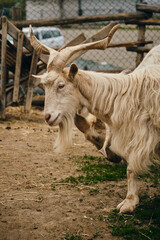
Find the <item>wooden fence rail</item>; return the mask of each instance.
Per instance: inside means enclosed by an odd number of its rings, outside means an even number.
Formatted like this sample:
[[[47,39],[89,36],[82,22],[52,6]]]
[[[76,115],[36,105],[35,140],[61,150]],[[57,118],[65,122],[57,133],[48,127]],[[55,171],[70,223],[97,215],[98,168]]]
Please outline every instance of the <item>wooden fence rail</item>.
[[[140,4],[136,4],[136,9],[140,11],[149,12],[154,13],[152,12],[159,13],[160,13],[160,4],[159,6],[157,5],[151,5],[139,3]]]
[[[119,21],[124,21],[144,19],[148,19],[148,15],[146,13],[140,12],[137,12],[133,13],[127,13],[111,14],[101,15],[85,16],[81,16],[73,18],[59,19],[50,19],[32,20],[20,21],[16,21],[12,22],[19,28],[26,27],[28,27],[30,24],[35,27],[46,26],[62,25],[73,24],[89,23],[94,22]]]

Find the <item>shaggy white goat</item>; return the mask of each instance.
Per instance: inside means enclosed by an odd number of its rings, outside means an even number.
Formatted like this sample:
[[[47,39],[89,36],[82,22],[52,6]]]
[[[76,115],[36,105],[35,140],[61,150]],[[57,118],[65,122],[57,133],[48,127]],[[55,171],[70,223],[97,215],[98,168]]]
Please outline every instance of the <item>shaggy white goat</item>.
[[[110,149],[118,155],[125,159],[127,163],[128,192],[126,198],[116,207],[122,212],[132,212],[135,208],[139,201],[138,195],[137,180],[138,174],[147,171],[152,163],[151,159],[151,155],[155,154],[156,149],[160,141],[160,110],[159,106],[160,102],[160,64],[152,64],[138,68],[133,72],[127,75],[121,74],[109,74],[79,70],[77,66],[73,64],[68,68],[64,68],[74,54],[81,50],[98,49],[105,49],[108,45],[112,36],[118,27],[116,25],[111,31],[106,39],[94,43],[84,44],[73,47],[68,47],[59,52],[45,46],[37,40],[31,30],[31,41],[32,45],[37,51],[50,54],[47,73],[41,76],[41,81],[45,87],[45,118],[47,123],[52,126],[59,124],[59,135],[56,144],[57,149],[61,150],[71,142],[71,130],[75,114],[83,108],[87,108],[89,112],[109,125],[112,133]]]

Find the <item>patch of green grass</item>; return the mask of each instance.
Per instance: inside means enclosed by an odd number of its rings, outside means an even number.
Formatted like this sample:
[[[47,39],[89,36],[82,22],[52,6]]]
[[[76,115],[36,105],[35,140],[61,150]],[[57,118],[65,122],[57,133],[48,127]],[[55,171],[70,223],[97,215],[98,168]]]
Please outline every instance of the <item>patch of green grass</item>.
[[[117,180],[126,178],[126,166],[111,165],[104,163],[97,162],[97,161],[93,163],[89,161],[83,161],[82,164],[81,168],[76,171],[83,173],[77,177],[70,176],[62,180],[64,182],[69,182],[75,184],[82,183],[86,185],[95,184],[99,182],[110,181],[117,181]]]
[[[81,158],[84,160],[95,160],[99,162],[103,161],[102,160],[102,158],[100,157],[88,155],[85,155]]]
[[[64,239],[67,240],[82,240],[84,239],[80,236],[71,235],[67,233]]]
[[[78,184],[78,181],[75,177],[71,176],[66,178],[60,181],[63,182],[68,182],[74,184]]]
[[[98,162],[97,161],[95,162],[85,161],[82,166],[80,170],[80,171],[84,173],[84,179],[83,183],[87,185],[90,184],[95,184],[99,182],[108,181],[117,181],[117,180],[126,178],[126,166],[112,165],[104,163]]]
[[[137,208],[134,216],[126,215],[121,215],[115,210],[112,211],[112,212],[107,219],[109,226],[112,230],[112,235],[122,237],[127,240],[148,240],[146,239],[159,240],[160,238],[160,195],[158,195],[151,199],[147,196],[143,196],[141,200],[140,201],[141,203]]]
[[[77,169],[77,172],[79,172],[79,176],[75,177],[73,176],[68,177],[62,180],[62,182],[68,182],[74,184],[82,183],[85,185],[97,184],[98,182],[111,181],[116,181],[127,178],[126,173],[126,165],[112,165],[108,163],[107,162],[104,158],[93,156],[87,155],[82,156],[84,157],[74,156],[74,160],[81,166]],[[158,185],[160,176],[160,166],[152,166],[151,169],[151,174],[147,174],[140,176],[140,179],[147,181],[147,179],[153,183],[152,187],[156,187]]]

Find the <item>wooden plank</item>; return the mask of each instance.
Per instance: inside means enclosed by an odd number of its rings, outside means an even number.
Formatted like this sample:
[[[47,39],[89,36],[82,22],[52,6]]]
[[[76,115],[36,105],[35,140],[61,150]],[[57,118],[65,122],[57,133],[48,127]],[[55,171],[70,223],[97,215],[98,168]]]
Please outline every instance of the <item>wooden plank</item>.
[[[7,20],[8,33],[14,40],[18,41],[18,34],[20,31],[12,22],[8,21]]]
[[[128,51],[141,53],[145,53],[149,52],[152,48],[153,47],[138,47],[132,46],[134,47],[128,47],[126,48],[127,50]]]
[[[150,5],[141,3],[137,3],[139,4],[136,4],[136,9],[140,11],[151,12],[153,12],[160,13],[160,5]]]
[[[48,19],[32,20],[18,21],[14,21],[14,24],[18,27],[28,27],[30,24],[35,27],[46,26],[62,25],[71,24],[76,24],[94,22],[110,21],[117,20],[123,20],[140,19],[144,19],[146,18],[146,14],[142,12],[137,12],[133,13],[127,13],[109,14],[101,15],[85,16],[81,16],[73,18],[57,19]]]
[[[27,94],[25,108],[25,112],[30,112],[31,108],[32,99],[33,93],[33,88],[34,86],[32,74],[36,74],[37,68],[38,56],[35,50],[33,50],[32,60],[30,70],[28,84]]]
[[[6,61],[7,45],[7,19],[4,17],[1,18],[2,24],[2,35],[1,52],[1,88],[0,105],[0,117],[1,119],[5,119],[5,115],[6,99],[6,94],[5,90],[6,86],[6,74],[7,76]]]
[[[20,7],[14,7],[16,6],[12,7],[12,21],[21,20],[22,20],[22,8]]]
[[[33,50],[33,47],[31,45],[30,40],[24,33],[24,43],[23,44],[26,49],[30,52],[34,51]]]
[[[149,44],[153,43],[153,41],[136,41],[134,42],[127,42],[117,43],[113,43],[109,44],[108,48],[124,47],[128,47],[136,45],[139,45],[137,46],[144,44],[142,45]]]
[[[22,61],[23,45],[24,34],[23,32],[19,32],[18,35],[17,53],[16,58],[16,63],[15,72],[14,83],[13,100],[13,102],[18,102],[19,92],[19,87],[20,79],[21,71]]]
[[[8,33],[14,40],[18,41],[18,33],[21,32],[12,22],[8,21]],[[23,43],[25,48],[31,52],[33,51],[33,49],[30,43],[30,39],[24,34],[24,38],[23,42],[25,43]]]
[[[125,21],[125,24],[132,24],[136,25],[134,24],[139,25],[160,25],[160,19],[156,19],[150,18],[149,19],[145,19],[141,20],[133,19],[129,21]]]

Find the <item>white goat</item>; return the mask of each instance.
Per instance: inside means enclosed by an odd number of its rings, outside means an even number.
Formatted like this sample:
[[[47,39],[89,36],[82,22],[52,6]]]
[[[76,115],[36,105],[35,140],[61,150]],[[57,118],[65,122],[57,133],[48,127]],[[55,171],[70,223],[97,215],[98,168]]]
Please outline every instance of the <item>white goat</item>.
[[[137,183],[137,178],[138,174],[148,171],[150,165],[152,164],[151,155],[155,154],[156,149],[159,145],[160,139],[160,64],[152,64],[138,68],[133,72],[127,75],[121,74],[109,74],[79,70],[77,66],[73,64],[68,68],[64,68],[72,56],[79,51],[93,49],[105,49],[108,45],[112,36],[119,26],[115,26],[110,32],[106,39],[92,43],[79,45],[74,47],[68,47],[59,52],[45,46],[37,40],[31,30],[31,41],[32,45],[37,51],[50,54],[47,73],[41,76],[41,81],[45,87],[45,120],[51,126],[59,124],[59,134],[56,145],[59,151],[71,142],[71,129],[75,115],[79,111],[85,107],[91,113],[109,125],[112,133],[110,149],[118,155],[124,158],[127,162],[128,191],[125,200],[120,203],[117,207],[122,213],[128,212],[132,212],[135,208],[139,201]]]

